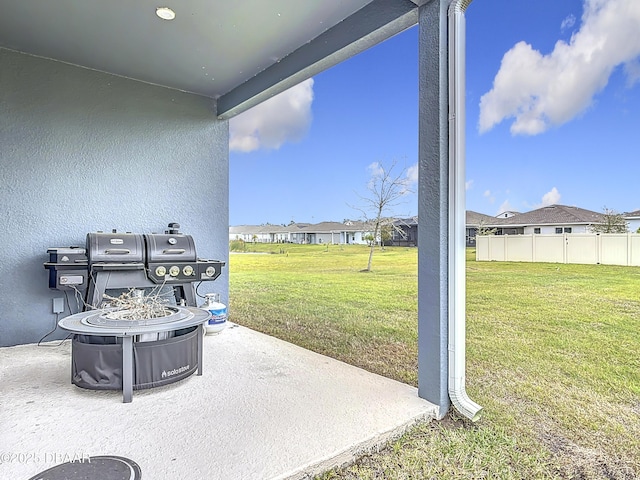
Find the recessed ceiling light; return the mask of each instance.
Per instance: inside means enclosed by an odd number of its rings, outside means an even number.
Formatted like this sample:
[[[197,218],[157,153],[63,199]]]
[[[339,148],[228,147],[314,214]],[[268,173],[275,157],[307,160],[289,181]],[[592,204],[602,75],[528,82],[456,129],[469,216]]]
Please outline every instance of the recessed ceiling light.
[[[156,15],[160,18],[164,20],[172,20],[174,19],[176,15],[174,11],[171,8],[167,7],[158,7],[156,10]]]

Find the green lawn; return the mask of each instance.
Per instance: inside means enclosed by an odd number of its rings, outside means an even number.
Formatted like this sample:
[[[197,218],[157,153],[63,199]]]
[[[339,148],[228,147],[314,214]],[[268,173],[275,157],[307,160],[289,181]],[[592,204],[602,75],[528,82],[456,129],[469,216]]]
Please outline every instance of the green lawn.
[[[483,419],[474,425],[451,413],[445,420],[417,426],[381,452],[363,458],[353,466],[324,474],[323,479],[451,478],[516,479],[522,478],[629,479],[640,477],[640,268],[626,267],[488,262],[476,262],[470,249],[467,259],[467,390],[472,399],[484,406]],[[368,249],[360,246],[278,245],[247,245],[254,252],[230,255],[230,320],[386,376],[414,385],[417,381],[417,249],[393,248],[375,252],[372,273],[361,272],[366,266]]]

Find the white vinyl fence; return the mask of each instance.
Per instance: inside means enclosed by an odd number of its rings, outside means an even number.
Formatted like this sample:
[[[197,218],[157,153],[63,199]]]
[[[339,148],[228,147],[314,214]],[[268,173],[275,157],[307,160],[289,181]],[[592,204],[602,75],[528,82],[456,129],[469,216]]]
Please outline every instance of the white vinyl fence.
[[[484,261],[547,262],[552,263],[597,264],[632,266],[640,266],[640,234],[563,234],[543,235],[539,234],[527,235],[488,235],[476,237],[476,261]]]

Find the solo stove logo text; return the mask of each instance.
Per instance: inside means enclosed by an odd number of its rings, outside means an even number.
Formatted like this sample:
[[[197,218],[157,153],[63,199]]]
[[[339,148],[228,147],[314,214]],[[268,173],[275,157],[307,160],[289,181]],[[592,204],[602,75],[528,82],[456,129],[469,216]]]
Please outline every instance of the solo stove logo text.
[[[165,378],[173,376],[184,372],[190,369],[190,365],[186,365],[169,371],[164,370],[161,375],[162,378]]]

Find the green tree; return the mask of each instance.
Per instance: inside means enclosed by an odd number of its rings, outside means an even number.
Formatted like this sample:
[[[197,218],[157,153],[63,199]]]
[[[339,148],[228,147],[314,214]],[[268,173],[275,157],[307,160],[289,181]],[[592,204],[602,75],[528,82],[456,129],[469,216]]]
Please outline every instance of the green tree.
[[[365,235],[364,234],[363,238],[367,243],[369,246],[374,245],[375,245],[375,238],[373,234],[371,233],[369,233]]]
[[[246,244],[242,239],[236,238],[237,239],[231,241],[230,243],[229,250],[232,251],[246,251]]]
[[[477,236],[491,235],[495,235],[497,232],[497,228],[493,227],[488,227],[485,221],[483,219],[479,224],[476,233]]]
[[[394,227],[390,220],[381,225],[380,234],[380,238],[382,249],[386,245],[392,240],[393,236],[393,231]]]
[[[602,219],[601,223],[594,224],[590,226],[590,230],[594,233],[628,233],[628,224],[623,215],[611,209],[609,209],[605,206],[603,210]]]

